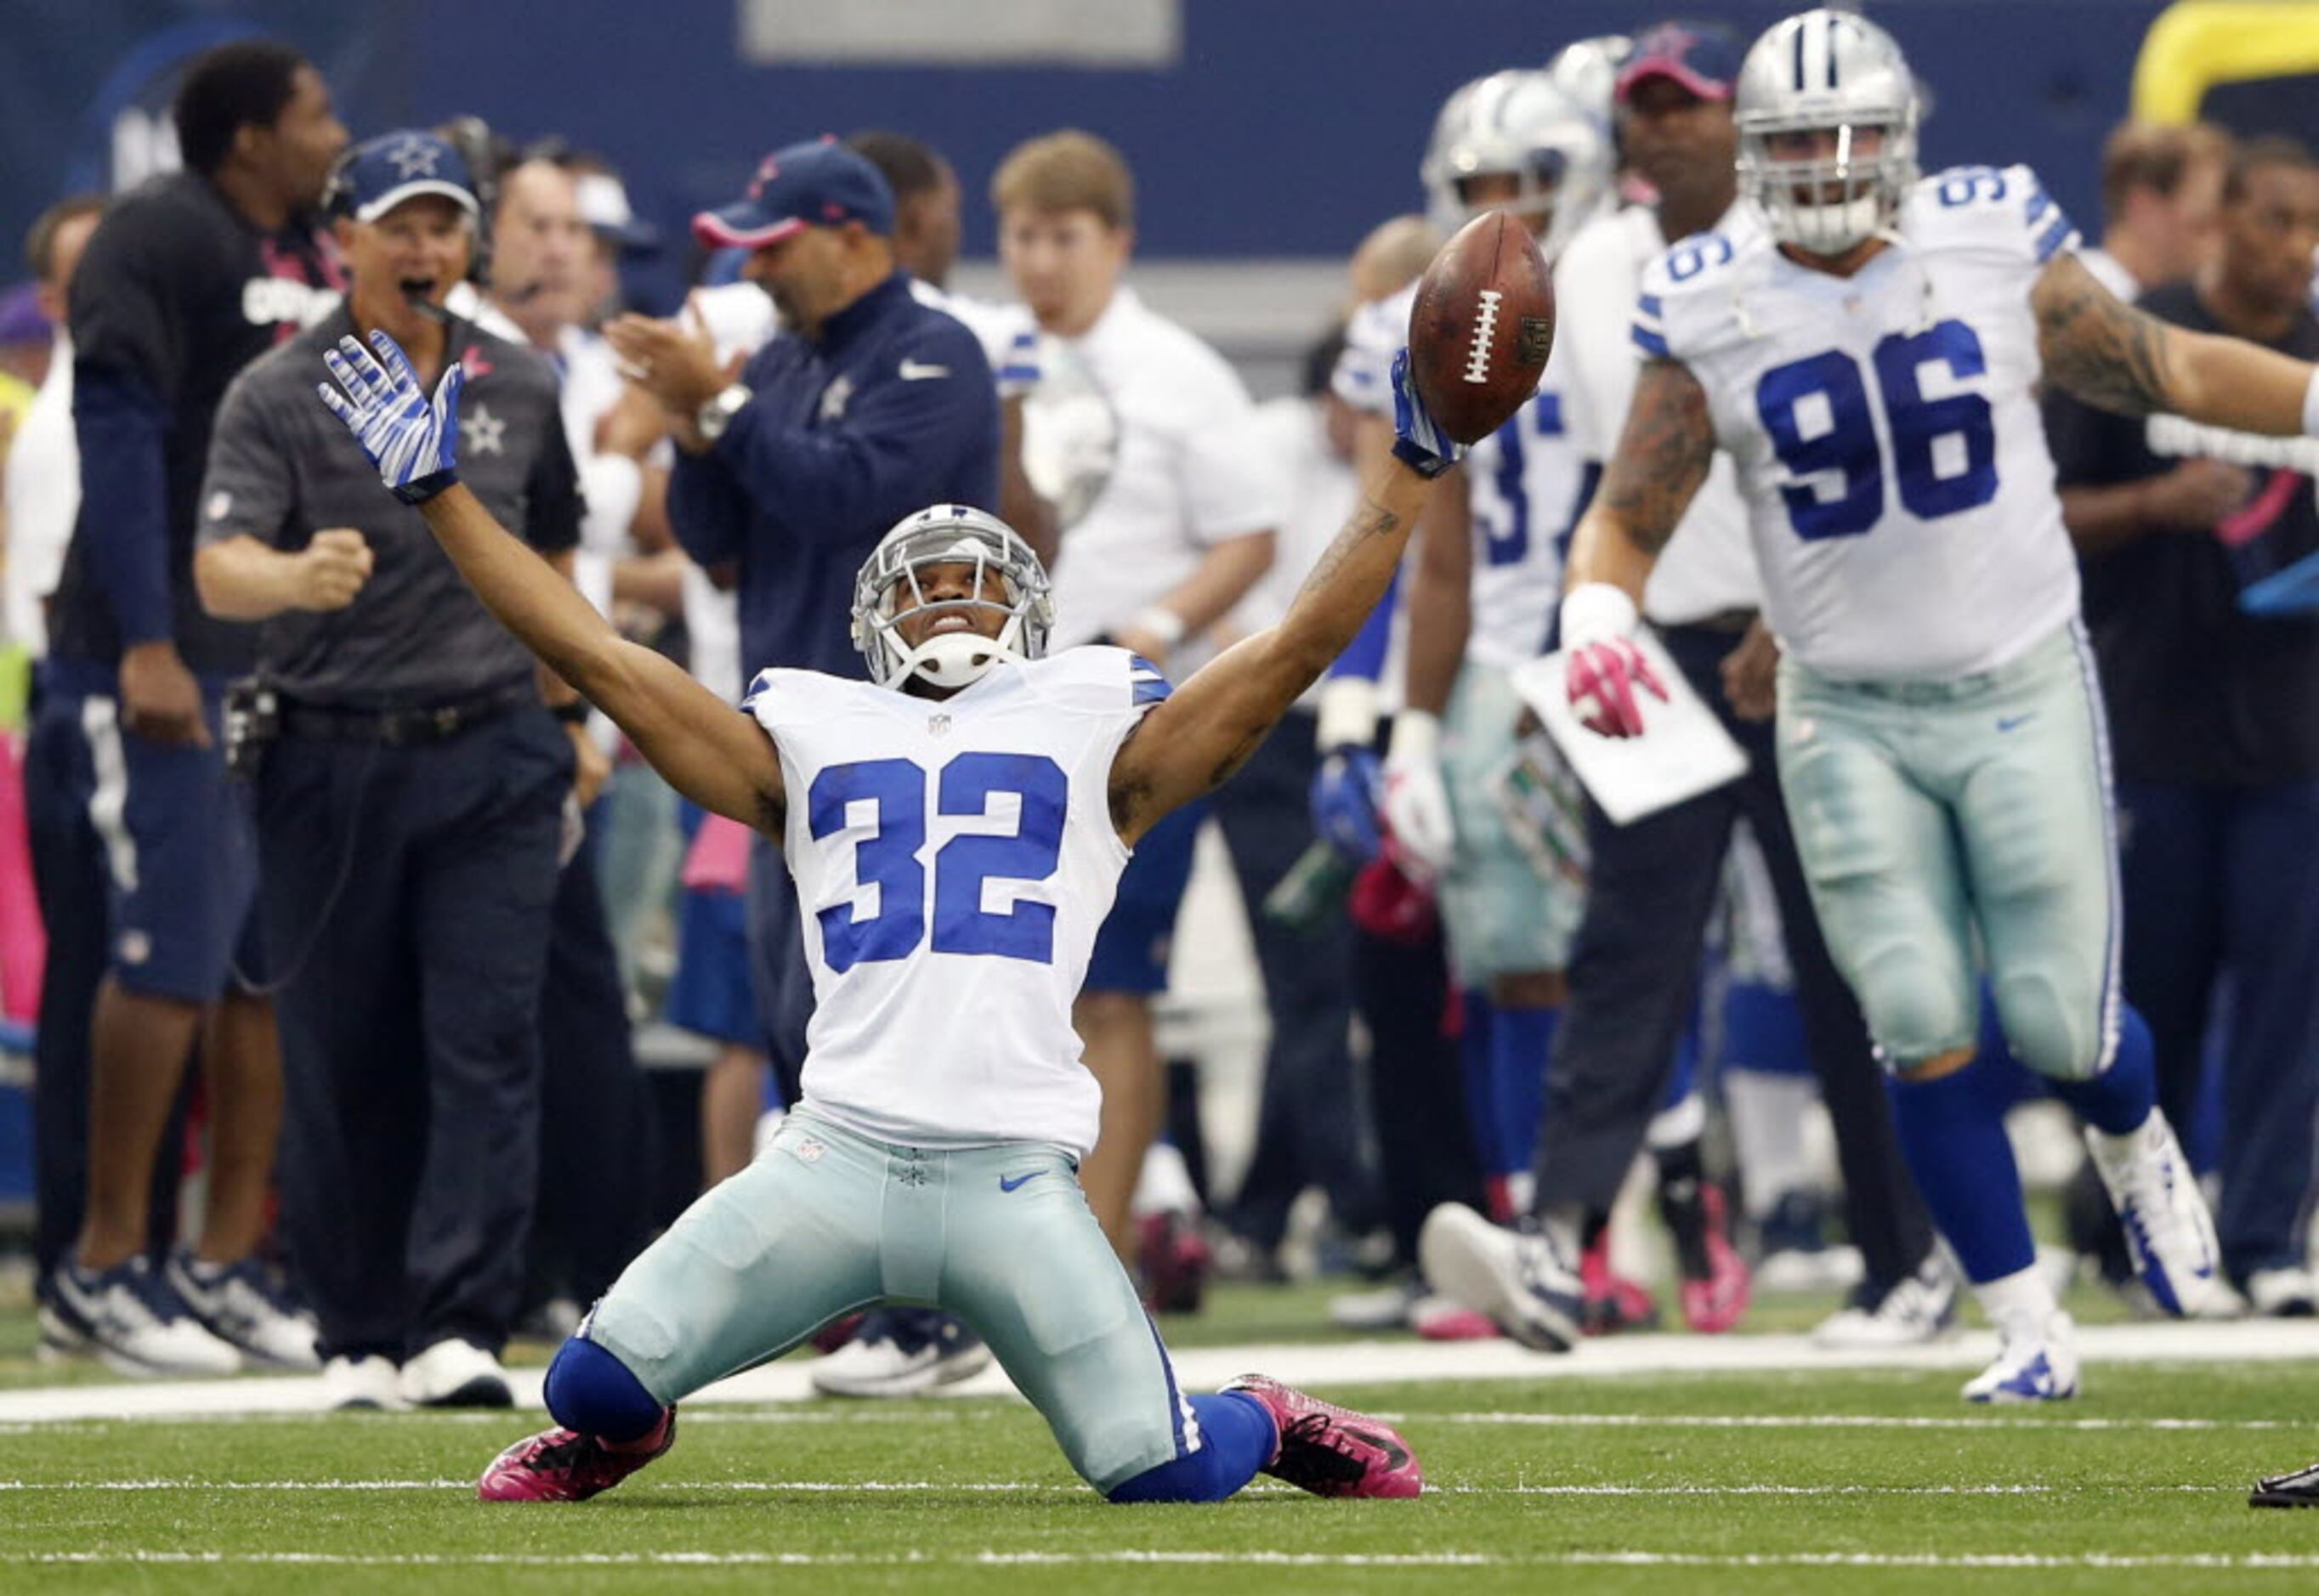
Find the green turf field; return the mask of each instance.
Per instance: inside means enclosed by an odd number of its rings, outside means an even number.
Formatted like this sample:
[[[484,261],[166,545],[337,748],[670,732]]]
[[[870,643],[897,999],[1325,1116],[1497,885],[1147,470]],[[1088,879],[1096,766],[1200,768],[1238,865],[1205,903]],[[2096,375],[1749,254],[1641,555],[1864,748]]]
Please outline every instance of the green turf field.
[[[2319,1587],[2319,1513],[2251,1512],[2243,1495],[2253,1477],[2319,1458],[2319,1362],[2246,1366],[2174,1366],[2093,1370],[2084,1401],[2033,1413],[1971,1411],[1956,1401],[1954,1374],[1841,1374],[1386,1385],[1330,1393],[1397,1416],[1427,1465],[1429,1495],[1412,1503],[1324,1502],[1268,1483],[1223,1507],[1111,1509],[1076,1483],[1026,1407],[997,1401],[688,1409],[675,1450],[613,1493],[578,1506],[482,1506],[469,1483],[497,1447],[527,1427],[504,1416],[393,1415],[15,1425],[0,1433],[0,1590],[282,1591],[910,1590],[1007,1592],[1105,1591],[2308,1591]]]

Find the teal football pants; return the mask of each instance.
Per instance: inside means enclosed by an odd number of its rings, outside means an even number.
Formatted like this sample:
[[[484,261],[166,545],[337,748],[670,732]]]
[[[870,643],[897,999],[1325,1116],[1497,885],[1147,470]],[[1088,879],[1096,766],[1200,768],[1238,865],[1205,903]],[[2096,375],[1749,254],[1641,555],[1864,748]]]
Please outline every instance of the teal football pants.
[[[1103,1492],[1185,1453],[1196,1433],[1165,1351],[1135,1290],[1084,1200],[1073,1159],[1058,1146],[1031,1142],[949,1151],[883,1143],[800,1109],[789,1114],[771,1144],[747,1168],[707,1193],[626,1270],[592,1312],[582,1334],[617,1357],[659,1402],[674,1402],[720,1378],[776,1357],[839,1315],[883,1301],[930,1304],[956,1313],[988,1344],[1011,1379],[1046,1419],[1075,1470]]]
[[[1820,677],[1791,659],[1781,665],[1778,743],[1781,780],[1803,867],[1832,956],[1856,996],[1887,1067],[1902,1069],[1976,1043],[1979,1012],[1976,951],[1985,960],[2004,1032],[2016,1057],[2040,1074],[2061,1080],[2088,1080],[2107,1068],[2117,1042],[2119,903],[2106,733],[2091,649],[2073,620],[1999,670],[1944,681],[1841,682]]]

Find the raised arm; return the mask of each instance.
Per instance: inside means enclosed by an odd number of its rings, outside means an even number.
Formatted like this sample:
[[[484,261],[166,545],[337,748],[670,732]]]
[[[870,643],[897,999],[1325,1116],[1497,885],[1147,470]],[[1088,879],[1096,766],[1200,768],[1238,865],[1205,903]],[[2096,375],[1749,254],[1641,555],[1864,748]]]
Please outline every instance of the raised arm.
[[[1289,708],[1351,642],[1390,583],[1433,478],[1462,452],[1439,433],[1403,386],[1395,451],[1365,478],[1361,500],[1319,560],[1279,624],[1246,639],[1199,671],[1148,715],[1123,745],[1112,769],[1110,800],[1115,826],[1131,844],[1167,813],[1219,787],[1241,765]]]
[[[2132,416],[2162,411],[2233,430],[2276,436],[2319,434],[2319,395],[2312,365],[2238,338],[2175,327],[2117,301],[2076,257],[2065,252],[2043,268],[2031,292],[2046,379],[2095,407]]]
[[[483,603],[538,659],[611,717],[670,785],[702,807],[779,839],[786,808],[777,750],[762,727],[651,649],[626,641],[543,556],[507,530],[455,478],[460,367],[451,366],[429,403],[397,346],[383,333],[372,334],[379,359],[348,338],[329,362],[340,389],[323,384],[320,395],[377,462],[388,487],[420,509],[435,537]]]

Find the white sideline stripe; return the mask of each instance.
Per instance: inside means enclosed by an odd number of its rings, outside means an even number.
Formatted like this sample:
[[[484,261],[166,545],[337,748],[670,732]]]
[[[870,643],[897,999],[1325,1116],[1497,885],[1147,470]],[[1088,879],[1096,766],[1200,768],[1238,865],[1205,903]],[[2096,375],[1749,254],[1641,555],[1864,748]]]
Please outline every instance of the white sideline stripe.
[[[1828,1428],[1970,1430],[2019,1429],[2066,1431],[2125,1430],[2182,1431],[2309,1429],[2314,1423],[2273,1420],[2216,1420],[2188,1418],[2117,1418],[2017,1420],[1962,1416],[1572,1414],[1486,1411],[1412,1415],[1379,1411],[1374,1416],[1385,1421],[1584,1428],[1821,1429]]]
[[[2070,1494],[2241,1494],[2242,1486],[2200,1483],[2117,1485],[2105,1481],[2074,1484],[2030,1483],[1964,1485],[1784,1484],[1771,1483],[1658,1485],[1607,1483],[1482,1485],[1428,1484],[1428,1495],[1589,1497],[1991,1497]],[[428,1479],[221,1481],[196,1478],[150,1478],[133,1480],[0,1481],[0,1492],[306,1492],[474,1490],[474,1479]],[[667,1481],[658,1482],[661,1488],[678,1492],[792,1493],[1020,1493],[1047,1492],[1079,1497],[1085,1488],[1069,1482],[819,1481]],[[1257,1483],[1244,1493],[1295,1495],[1295,1487]]]
[[[2173,1570],[2215,1572],[2319,1571],[2319,1555],[2296,1554],[1998,1554],[1806,1552],[1755,1554],[1683,1554],[1637,1550],[1508,1555],[1469,1552],[1362,1554],[1147,1550],[1078,1553],[985,1551],[961,1555],[669,1552],[532,1554],[451,1554],[228,1553],[185,1551],[0,1552],[0,1564],[71,1565],[510,1566],[531,1567],[805,1566],[1243,1565],[1353,1568],[1654,1566],[1725,1569],[1832,1568],[1964,1570]]]
[[[1438,1344],[1412,1339],[1187,1348],[1171,1354],[1180,1387],[1210,1390],[1252,1368],[1315,1389],[1452,1380],[1546,1382],[1611,1376],[1802,1373],[1866,1369],[1975,1370],[1997,1356],[1994,1332],[1978,1331],[1926,1347],[1841,1354],[1818,1350],[1805,1335],[1641,1335],[1588,1342],[1566,1356],[1536,1355],[1508,1340]],[[99,1419],[188,1418],[324,1411],[324,1390],[317,1376],[69,1386],[0,1392],[0,1424]],[[2239,1363],[2319,1359],[2319,1321],[2247,1321],[2230,1323],[2142,1323],[2081,1328],[2080,1356],[2097,1382],[2106,1366],[2186,1362]],[[698,1402],[787,1403],[813,1400],[809,1360],[781,1360],[717,1383],[691,1399]],[[943,1397],[1011,1397],[1015,1389],[996,1366],[983,1374],[939,1390]],[[510,1371],[516,1402],[535,1412],[540,1409],[540,1370]],[[861,1422],[871,1415],[857,1408],[840,1417],[822,1409],[811,1421]],[[907,1420],[918,1424],[941,1408],[939,1402],[910,1404]],[[1929,1429],[1978,1422],[1962,1418],[1910,1421]]]

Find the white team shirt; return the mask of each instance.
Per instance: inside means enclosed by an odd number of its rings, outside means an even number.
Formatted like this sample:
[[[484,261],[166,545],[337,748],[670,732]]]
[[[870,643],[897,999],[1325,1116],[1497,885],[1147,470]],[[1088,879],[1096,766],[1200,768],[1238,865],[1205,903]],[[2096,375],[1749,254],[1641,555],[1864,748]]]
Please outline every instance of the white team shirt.
[[[1108,779],[1118,746],[1169,688],[1155,668],[1123,649],[1090,646],[1022,664],[1003,664],[943,701],[802,670],[762,671],[743,705],[776,742],[789,799],[783,852],[797,886],[816,1000],[802,1075],[803,1105],[865,1134],[909,1145],[956,1148],[1021,1141],[1051,1142],[1083,1157],[1096,1141],[1101,1091],[1084,1065],[1070,1012],[1129,852],[1111,821]]]
[[[79,453],[72,413],[73,352],[68,336],[60,329],[54,337],[50,367],[5,455],[5,618],[6,636],[37,658],[47,654],[44,601],[58,587],[80,504]]]
[[[1593,221],[1573,239],[1555,270],[1557,318],[1556,356],[1564,357],[1564,417],[1575,446],[1586,460],[1604,464],[1616,454],[1645,356],[1631,336],[1633,302],[1646,269],[1665,253],[1667,245],[1656,211],[1636,205]],[[1720,452],[1655,566],[1645,591],[1643,613],[1659,625],[1682,625],[1762,605],[1762,589],[1733,463]],[[1752,215],[1737,202],[1713,230],[1728,235]]]
[[[2026,167],[1955,169],[1920,180],[1904,199],[1895,222],[1899,237],[1848,279],[1806,269],[1778,253],[1766,231],[1701,235],[1679,244],[1647,272],[1633,330],[1638,345],[1687,364],[1706,391],[1719,445],[1734,456],[1765,588],[1766,616],[1786,651],[1818,672],[1841,679],[1942,679],[1991,670],[2019,656],[2078,612],[2079,571],[2062,517],[2035,392],[2042,365],[2030,293],[2040,270],[2079,236]]]
[[[1501,670],[1509,670],[1544,652],[1560,597],[1565,552],[1588,484],[1587,463],[1566,427],[1566,392],[1570,367],[1566,338],[1557,338],[1535,395],[1498,430],[1471,446],[1465,460],[1473,544],[1467,656]],[[1346,347],[1332,375],[1332,388],[1345,401],[1390,420],[1394,412],[1391,365],[1405,339],[1417,285],[1413,283],[1393,295],[1360,307],[1348,322]]]
[[[1092,328],[1079,338],[1057,340],[1108,399],[1120,427],[1116,461],[1100,494],[1066,534],[1053,579],[1057,619],[1051,645],[1060,650],[1124,627],[1188,577],[1214,544],[1277,528],[1286,513],[1280,479],[1251,427],[1254,407],[1239,375],[1221,356],[1188,330],[1149,310],[1132,288],[1122,286]],[[1192,655],[1188,647],[1177,656],[1179,666]]]

